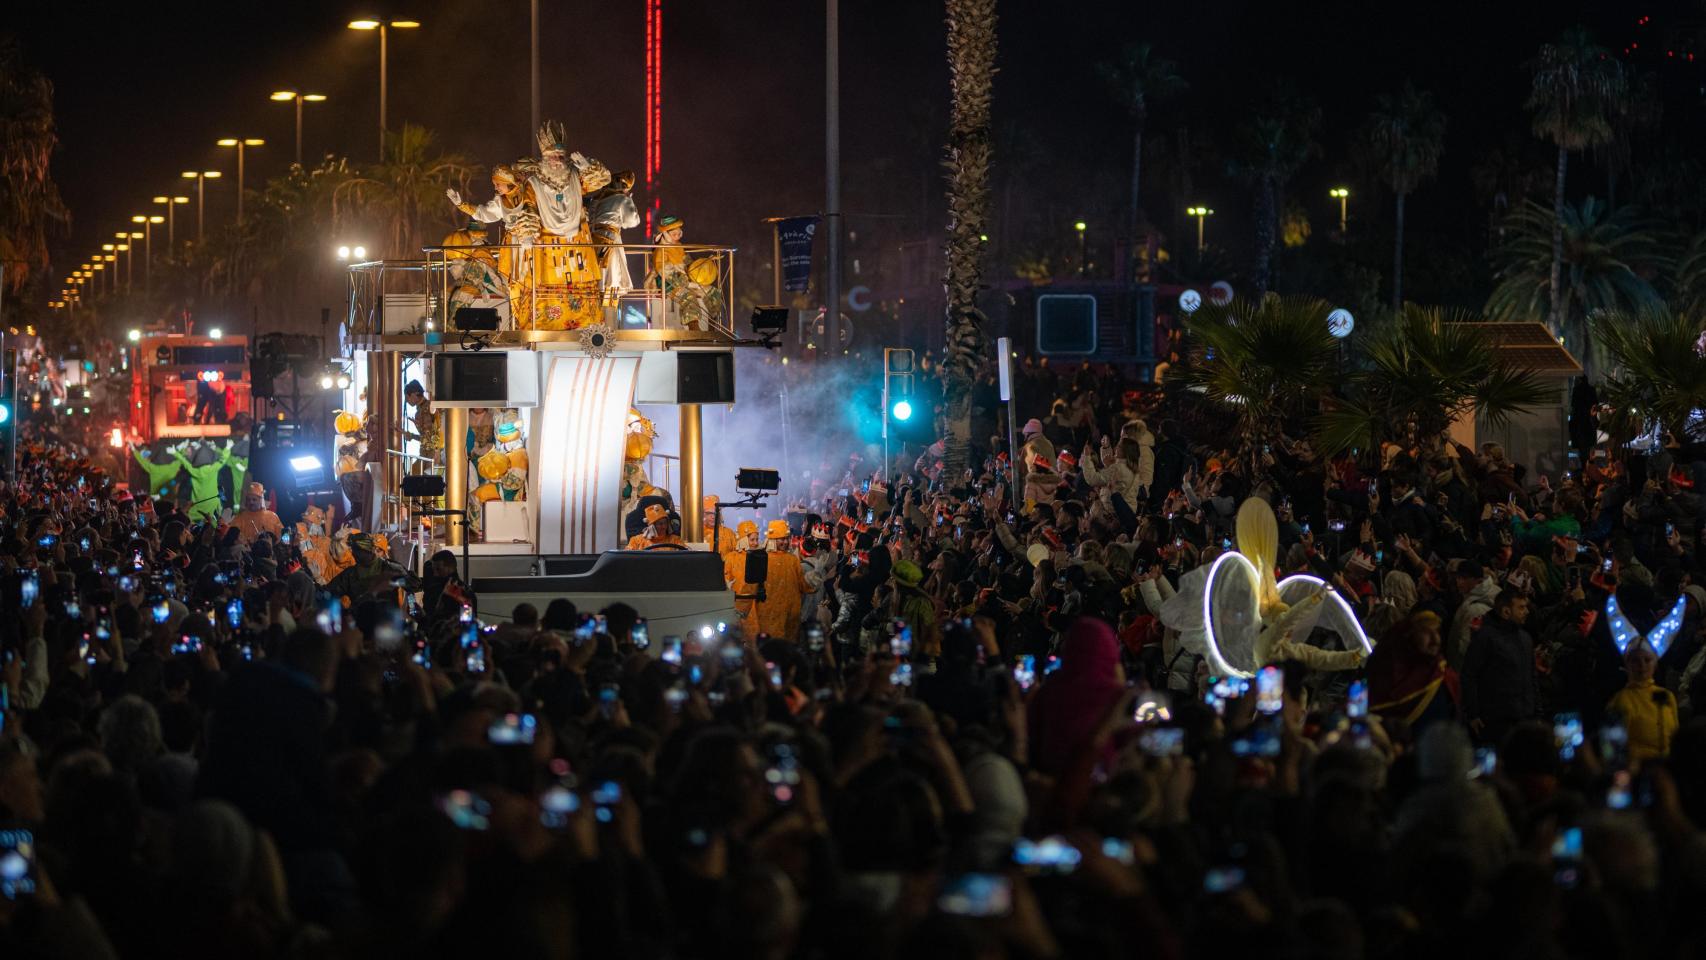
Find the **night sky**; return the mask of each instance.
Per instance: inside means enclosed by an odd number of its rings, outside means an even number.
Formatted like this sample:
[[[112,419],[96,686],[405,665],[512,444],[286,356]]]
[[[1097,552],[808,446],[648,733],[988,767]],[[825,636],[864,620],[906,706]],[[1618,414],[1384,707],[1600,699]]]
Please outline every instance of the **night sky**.
[[[329,102],[307,105],[305,154],[373,155],[377,134],[378,36],[345,29],[347,20],[367,13],[419,19],[422,29],[391,33],[391,120],[422,122],[482,166],[533,152],[528,132],[526,0],[392,0],[388,10],[341,2],[241,3],[11,4],[7,26],[55,83],[62,147],[54,172],[76,221],[65,257],[82,257],[159,192],[184,192],[179,170],[235,168],[232,151],[214,146],[218,136],[264,136],[268,144],[250,153],[249,186],[283,170],[292,152],[293,108],[266,99],[278,87],[325,93]],[[1606,46],[1622,49],[1643,12],[1655,15],[1654,35],[1686,36],[1693,6],[1562,3],[1199,2],[1184,4],[1003,0],[996,124],[1022,124],[1050,151],[1037,183],[1070,199],[1074,183],[1120,183],[1129,162],[1129,125],[1093,69],[1127,42],[1145,38],[1181,65],[1192,95],[1152,117],[1151,134],[1183,121],[1213,137],[1226,135],[1276,75],[1289,77],[1324,106],[1323,154],[1298,177],[1297,194],[1326,208],[1326,186],[1354,174],[1347,141],[1377,95],[1409,78],[1435,93],[1450,121],[1442,176],[1412,199],[1411,218],[1419,230],[1439,229],[1468,218],[1468,170],[1481,148],[1512,138],[1533,143],[1521,105],[1527,87],[1523,61],[1568,22],[1587,22]],[[665,1],[664,207],[689,217],[689,241],[755,243],[763,216],[817,211],[822,197],[822,7],[808,0]],[[914,210],[921,183],[929,190],[947,112],[941,4],[932,0],[843,0],[844,151],[850,167],[883,155],[896,163],[846,200],[852,215]],[[640,0],[574,4],[544,0],[545,115],[566,121],[571,146],[621,169],[642,167],[644,20]],[[1247,193],[1223,175],[1204,179],[1201,199],[1228,210],[1248,210]],[[230,217],[233,180],[209,189],[209,222]],[[1698,83],[1698,66],[1674,67],[1684,86]]]

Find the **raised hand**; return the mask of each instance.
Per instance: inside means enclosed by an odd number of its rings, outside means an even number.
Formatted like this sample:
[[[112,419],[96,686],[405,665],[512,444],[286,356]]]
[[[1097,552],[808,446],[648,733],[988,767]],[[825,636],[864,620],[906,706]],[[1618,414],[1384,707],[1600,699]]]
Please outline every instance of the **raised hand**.
[[[458,207],[462,205],[463,200],[459,192],[453,188],[446,189],[446,196],[452,204]]]

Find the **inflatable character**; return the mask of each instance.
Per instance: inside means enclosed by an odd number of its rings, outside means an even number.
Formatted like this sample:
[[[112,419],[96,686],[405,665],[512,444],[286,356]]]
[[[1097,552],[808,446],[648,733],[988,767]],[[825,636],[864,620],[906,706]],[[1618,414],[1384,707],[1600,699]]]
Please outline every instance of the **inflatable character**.
[[[1315,670],[1332,671],[1356,668],[1374,648],[1348,601],[1318,577],[1298,573],[1276,583],[1274,573],[1278,548],[1278,524],[1267,501],[1252,497],[1241,505],[1235,521],[1238,550],[1222,553],[1207,567],[1191,571],[1181,581],[1178,593],[1163,604],[1159,617],[1165,625],[1179,631],[1183,648],[1207,658],[1215,675],[1248,678],[1267,665],[1294,659]],[[1335,633],[1350,649],[1330,650],[1304,642],[1316,627]]]

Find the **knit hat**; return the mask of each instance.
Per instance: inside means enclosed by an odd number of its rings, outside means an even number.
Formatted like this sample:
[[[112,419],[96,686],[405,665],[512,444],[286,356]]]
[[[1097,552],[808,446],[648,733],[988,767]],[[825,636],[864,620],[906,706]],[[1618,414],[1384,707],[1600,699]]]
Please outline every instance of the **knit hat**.
[[[903,559],[895,562],[892,569],[892,575],[897,582],[907,586],[916,586],[923,580],[923,572],[913,561]]]
[[[1040,420],[1036,418],[1031,418],[1023,427],[1021,432],[1024,436],[1029,437],[1043,432],[1043,426]]]

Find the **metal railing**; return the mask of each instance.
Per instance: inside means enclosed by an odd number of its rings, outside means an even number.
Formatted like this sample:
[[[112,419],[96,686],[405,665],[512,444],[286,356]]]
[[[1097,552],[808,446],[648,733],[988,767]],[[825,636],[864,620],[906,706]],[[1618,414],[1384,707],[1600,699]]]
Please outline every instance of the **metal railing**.
[[[735,248],[703,245],[539,243],[425,247],[422,260],[381,260],[349,265],[349,334],[358,337],[419,334],[448,330],[455,309],[465,306],[497,308],[501,330],[564,331],[602,322],[614,330],[705,330],[734,338],[732,317]],[[605,283],[613,257],[620,257],[632,285],[623,289]]]

